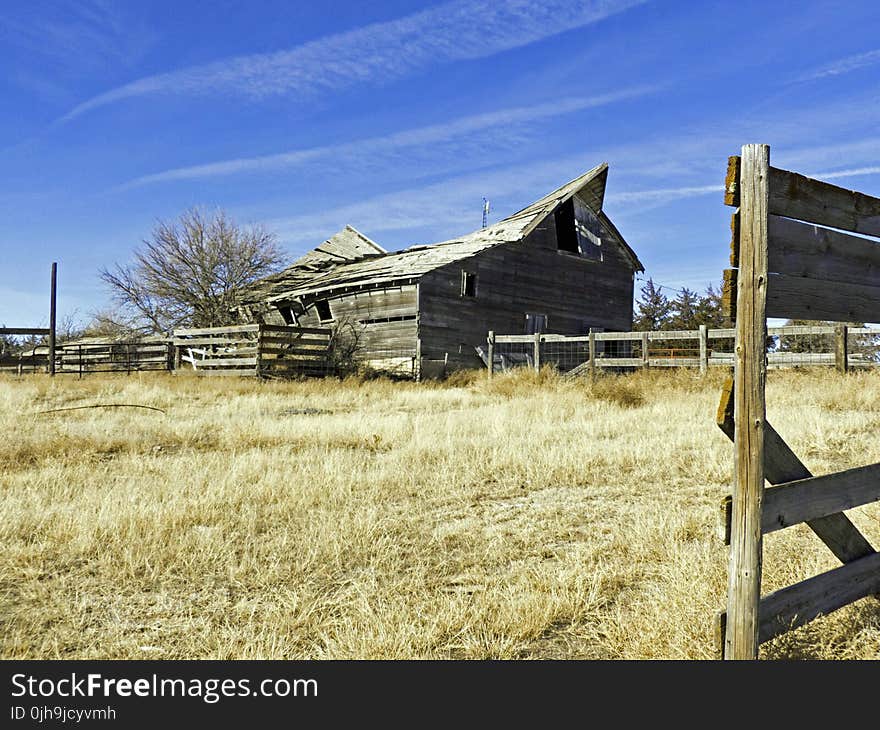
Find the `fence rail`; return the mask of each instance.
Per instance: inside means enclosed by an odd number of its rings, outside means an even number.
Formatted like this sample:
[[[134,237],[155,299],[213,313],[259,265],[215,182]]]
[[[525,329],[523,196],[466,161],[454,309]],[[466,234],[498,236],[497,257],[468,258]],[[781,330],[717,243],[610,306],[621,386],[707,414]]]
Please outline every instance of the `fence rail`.
[[[247,376],[277,378],[327,375],[334,371],[332,356],[332,331],[328,328],[313,328],[256,324],[225,327],[177,329],[173,332],[174,368],[189,369],[198,375],[211,376]]]
[[[710,367],[734,365],[734,328],[702,328],[695,330],[608,332],[592,332],[586,335],[542,334],[516,335],[489,333],[486,347],[475,348],[491,372],[524,366],[536,368],[549,364],[568,374],[578,375],[600,368],[694,367],[705,371]],[[880,328],[839,325],[789,325],[767,328],[767,368],[827,366],[843,371],[855,368],[880,367]]]

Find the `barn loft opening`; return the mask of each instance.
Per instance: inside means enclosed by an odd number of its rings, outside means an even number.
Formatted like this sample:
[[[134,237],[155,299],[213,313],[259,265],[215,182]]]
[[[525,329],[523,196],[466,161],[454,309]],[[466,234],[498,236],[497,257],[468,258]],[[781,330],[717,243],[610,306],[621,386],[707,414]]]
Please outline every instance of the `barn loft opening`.
[[[577,196],[573,196],[556,211],[555,216],[558,250],[580,255],[584,258],[597,261],[603,261],[602,252],[601,224],[595,213]]]
[[[324,322],[332,321],[333,317],[331,312],[330,305],[328,300],[317,300],[315,303],[315,308],[319,321]]]
[[[476,297],[477,291],[477,274],[462,270],[461,275],[461,297]]]

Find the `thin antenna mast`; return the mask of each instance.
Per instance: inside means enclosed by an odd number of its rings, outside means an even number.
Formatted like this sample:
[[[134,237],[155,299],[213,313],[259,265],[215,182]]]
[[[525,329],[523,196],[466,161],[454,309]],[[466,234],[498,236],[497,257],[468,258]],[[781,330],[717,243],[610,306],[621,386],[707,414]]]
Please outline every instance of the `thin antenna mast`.
[[[488,214],[490,211],[490,201],[483,196],[482,224],[482,228],[487,227],[488,223]]]

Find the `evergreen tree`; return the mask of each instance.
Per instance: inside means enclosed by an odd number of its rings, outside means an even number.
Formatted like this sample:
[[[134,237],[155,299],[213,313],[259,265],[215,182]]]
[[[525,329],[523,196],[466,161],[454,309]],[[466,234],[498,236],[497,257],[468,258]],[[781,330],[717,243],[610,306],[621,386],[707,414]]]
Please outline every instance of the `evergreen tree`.
[[[677,296],[671,303],[671,315],[663,328],[675,330],[690,330],[697,329],[702,322],[698,322],[698,313],[699,297],[695,292],[685,287],[679,291]]]
[[[633,327],[637,331],[648,331],[659,330],[668,319],[672,310],[672,304],[661,291],[661,287],[654,284],[653,280],[649,278],[642,288],[640,297],[637,301]]]
[[[699,299],[696,309],[696,315],[697,325],[705,325],[710,328],[723,328],[725,325],[725,319],[722,312],[721,293],[710,284],[703,295]]]

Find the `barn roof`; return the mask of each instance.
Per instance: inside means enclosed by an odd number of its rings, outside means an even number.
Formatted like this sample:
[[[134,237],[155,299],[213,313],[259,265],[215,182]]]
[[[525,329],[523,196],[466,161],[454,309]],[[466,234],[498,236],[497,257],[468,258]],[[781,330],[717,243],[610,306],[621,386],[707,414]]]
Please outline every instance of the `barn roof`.
[[[601,210],[603,202],[608,170],[608,163],[602,163],[521,210],[494,224],[461,237],[438,243],[413,246],[398,252],[363,255],[360,259],[337,264],[314,257],[343,232],[297,261],[285,271],[257,282],[247,294],[247,301],[277,301],[353,286],[366,286],[390,281],[417,278],[434,269],[474,255],[485,249],[501,244],[523,240],[549,215],[576,193],[580,194],[599,215],[603,222],[619,242],[636,270],[644,270],[639,260]],[[370,242],[379,252],[380,247]]]

